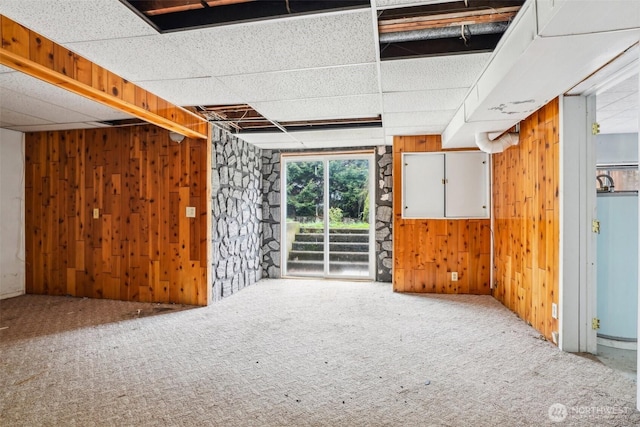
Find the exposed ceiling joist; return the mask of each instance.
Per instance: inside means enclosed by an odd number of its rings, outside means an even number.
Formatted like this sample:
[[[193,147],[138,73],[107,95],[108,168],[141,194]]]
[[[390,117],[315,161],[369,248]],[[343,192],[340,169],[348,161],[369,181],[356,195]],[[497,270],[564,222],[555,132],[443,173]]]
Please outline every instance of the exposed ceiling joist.
[[[379,33],[381,34],[405,31],[411,31],[424,29],[488,23],[510,21],[517,13],[521,6],[514,6],[495,9],[491,9],[476,11],[470,11],[450,13],[393,19],[379,20]]]
[[[148,16],[152,16],[198,9],[202,9],[206,7],[214,7],[240,3],[252,2],[257,0],[174,0],[151,0],[147,1],[136,1],[135,4],[138,9]]]
[[[373,117],[359,118],[326,119],[279,122],[274,122],[267,119],[249,105],[245,104],[238,105],[204,106],[194,107],[196,111],[208,120],[215,125],[228,130],[234,130],[245,133],[253,132],[295,131],[306,130],[352,128],[373,127],[382,127],[382,120],[380,116]]]

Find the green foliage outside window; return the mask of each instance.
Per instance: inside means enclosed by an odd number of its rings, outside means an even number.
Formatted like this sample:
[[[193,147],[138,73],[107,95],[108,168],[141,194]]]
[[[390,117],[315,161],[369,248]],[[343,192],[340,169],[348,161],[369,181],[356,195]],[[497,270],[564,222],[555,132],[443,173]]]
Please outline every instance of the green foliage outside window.
[[[330,219],[331,223],[340,222],[345,219],[368,222],[369,208],[369,183],[368,160],[338,160],[329,162],[329,181]],[[302,217],[318,219],[322,217],[324,196],[323,191],[323,180],[324,176],[323,163],[319,161],[311,161],[307,162],[291,162],[287,164],[287,218],[298,218]],[[341,212],[342,217],[338,221],[334,221]]]

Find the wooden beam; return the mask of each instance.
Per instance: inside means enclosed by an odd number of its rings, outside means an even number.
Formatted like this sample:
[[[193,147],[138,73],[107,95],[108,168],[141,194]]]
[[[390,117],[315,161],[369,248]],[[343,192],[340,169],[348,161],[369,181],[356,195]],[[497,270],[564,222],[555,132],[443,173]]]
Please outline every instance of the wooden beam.
[[[190,138],[207,139],[209,125],[205,119],[181,107],[172,104],[141,88],[34,32],[0,14],[0,32],[2,41],[0,49],[0,64],[4,65],[51,84],[164,128],[184,135]]]
[[[432,15],[384,20],[379,20],[379,34],[387,33],[410,31],[423,29],[476,24],[509,21],[516,15],[520,7],[507,7],[496,9],[485,10]]]
[[[170,13],[174,13],[197,9],[203,9],[204,7],[200,0],[186,0],[179,2],[172,0],[166,0],[162,1],[153,1],[144,6],[139,8],[145,15],[152,16]],[[250,2],[256,0],[210,0],[205,2],[210,7],[224,6],[226,5]]]

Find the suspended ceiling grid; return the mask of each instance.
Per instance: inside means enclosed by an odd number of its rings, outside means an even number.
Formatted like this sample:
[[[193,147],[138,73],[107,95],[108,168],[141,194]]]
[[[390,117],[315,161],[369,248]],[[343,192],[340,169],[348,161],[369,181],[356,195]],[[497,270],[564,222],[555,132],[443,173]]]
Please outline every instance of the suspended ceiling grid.
[[[185,106],[239,104],[248,104],[271,121],[323,120],[382,116],[383,127],[348,131],[342,130],[238,135],[263,148],[316,148],[322,146],[348,146],[390,144],[394,135],[429,134],[442,132],[490,58],[490,52],[380,61],[378,52],[376,10],[360,9],[159,34],[118,0],[87,2],[80,0],[4,0],[0,6],[0,12],[106,68],[174,103]],[[0,126],[24,131],[58,127],[100,126],[99,121],[120,119],[128,116],[70,95],[53,96],[35,79],[26,79],[18,86],[14,85],[15,73],[11,72],[10,77],[0,74]],[[407,1],[377,0],[373,5],[380,8],[400,6],[451,3],[446,1]],[[54,101],[60,103],[60,115],[41,117]],[[23,104],[9,103],[19,93],[24,99]],[[78,115],[64,114],[68,109]]]

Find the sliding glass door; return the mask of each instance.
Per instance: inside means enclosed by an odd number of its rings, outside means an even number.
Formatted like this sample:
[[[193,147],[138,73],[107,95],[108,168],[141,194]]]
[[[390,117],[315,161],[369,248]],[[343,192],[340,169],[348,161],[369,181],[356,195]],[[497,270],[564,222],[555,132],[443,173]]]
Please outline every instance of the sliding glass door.
[[[319,156],[283,156],[283,204],[285,208],[283,214],[283,276],[334,277],[372,279],[374,275],[374,239],[372,223],[373,215],[373,179],[374,155],[368,154],[339,154]]]

